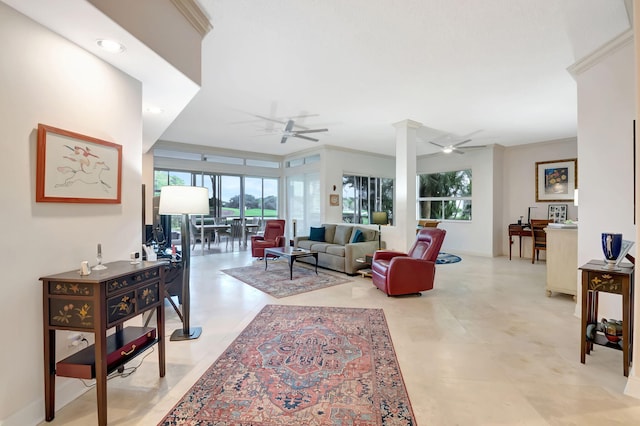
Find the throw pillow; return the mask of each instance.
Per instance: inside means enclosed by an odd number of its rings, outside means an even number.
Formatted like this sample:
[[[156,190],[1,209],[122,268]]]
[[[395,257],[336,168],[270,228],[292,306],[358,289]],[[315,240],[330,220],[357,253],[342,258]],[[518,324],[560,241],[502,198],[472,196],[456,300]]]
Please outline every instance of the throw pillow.
[[[350,242],[350,238],[352,234],[353,226],[349,225],[350,226],[342,225],[338,225],[337,224],[333,244],[345,245]]]
[[[325,228],[323,227],[311,227],[310,232],[309,240],[321,242],[325,242]]]
[[[364,234],[358,229],[356,229],[353,233],[351,240],[351,243],[356,243],[365,241],[364,240]]]

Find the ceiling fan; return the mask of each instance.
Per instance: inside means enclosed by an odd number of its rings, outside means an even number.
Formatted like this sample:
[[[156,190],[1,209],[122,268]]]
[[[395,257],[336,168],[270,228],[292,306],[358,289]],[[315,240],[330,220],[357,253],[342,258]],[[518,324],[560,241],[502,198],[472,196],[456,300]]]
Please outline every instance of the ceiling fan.
[[[294,130],[295,123],[293,119],[289,119],[286,123],[286,125],[282,136],[281,143],[285,143],[289,137],[294,137],[312,141],[317,143],[318,139],[307,136],[304,134],[312,133],[325,132],[329,130],[326,128],[318,129],[314,129]]]
[[[442,138],[438,138],[433,141],[429,141],[429,143],[438,147],[441,149],[442,153],[446,154],[455,153],[460,154],[464,154],[465,150],[472,149],[485,148],[487,145],[461,146],[471,141],[472,139],[467,137],[472,135],[470,134],[462,137],[462,141],[445,145],[438,143],[441,139],[451,139],[451,135],[447,135]],[[474,134],[480,131],[478,131],[471,133]]]

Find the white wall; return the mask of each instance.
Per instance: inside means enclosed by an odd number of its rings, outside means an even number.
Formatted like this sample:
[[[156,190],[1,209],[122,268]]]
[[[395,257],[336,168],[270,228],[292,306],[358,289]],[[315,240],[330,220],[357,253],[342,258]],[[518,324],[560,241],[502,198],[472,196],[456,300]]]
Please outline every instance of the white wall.
[[[636,240],[636,229],[634,217],[633,121],[636,117],[635,95],[636,87],[634,48],[632,39],[625,46],[607,56],[598,63],[578,74],[576,78],[578,85],[578,134],[580,206],[580,224],[578,230],[578,263],[582,265],[592,259],[602,259],[601,232],[621,232],[624,239]],[[621,319],[621,304],[617,295],[601,294],[599,317]],[[632,252],[637,252],[634,245]]]
[[[578,207],[574,206],[572,201],[560,202],[536,202],[535,191],[535,184],[536,162],[551,161],[574,158],[578,157],[576,137],[560,140],[543,142],[504,148],[504,191],[503,218],[500,228],[502,235],[501,241],[502,253],[508,255],[509,250],[508,239],[508,224],[517,223],[520,216],[524,216],[523,221],[527,220],[528,207],[536,207],[531,210],[531,218],[538,219],[547,219],[549,204],[568,204],[568,218],[575,220],[578,216]],[[522,238],[523,247],[522,254],[523,258],[531,258],[531,238]],[[513,253],[517,258],[518,252],[517,237],[514,237]],[[578,160],[578,173],[582,168],[582,161]],[[578,175],[578,186],[580,189],[582,182]],[[546,255],[542,251],[541,259]]]
[[[470,254],[490,257],[494,256],[494,235],[493,228],[494,214],[501,214],[495,210],[495,191],[501,188],[500,182],[494,182],[494,167],[502,167],[496,162],[494,151],[500,148],[489,145],[486,149],[470,150],[463,155],[445,155],[425,156],[418,159],[417,168],[417,174],[453,171],[467,169],[472,169],[472,218],[471,222],[442,221],[439,227],[445,229],[447,233],[442,247],[443,251],[462,254]]]
[[[39,277],[78,268],[83,259],[95,264],[96,243],[102,243],[105,262],[127,258],[129,252],[140,249],[141,223],[141,153],[142,133],[140,84],[102,61],[0,3],[0,38],[3,42],[0,63],[0,128],[0,147],[4,155],[0,156],[0,183],[3,202],[2,219],[3,252],[0,261],[3,277],[0,284],[5,302],[0,312],[0,321],[3,325],[3,349],[0,353],[0,423],[4,425],[35,424],[44,419],[42,308],[42,292]],[[122,190],[122,203],[118,205],[35,203],[36,129],[39,122],[123,145]],[[59,407],[77,391],[78,380],[58,378],[56,399]],[[65,333],[58,332],[60,341],[65,342]],[[68,350],[62,347],[59,356]]]

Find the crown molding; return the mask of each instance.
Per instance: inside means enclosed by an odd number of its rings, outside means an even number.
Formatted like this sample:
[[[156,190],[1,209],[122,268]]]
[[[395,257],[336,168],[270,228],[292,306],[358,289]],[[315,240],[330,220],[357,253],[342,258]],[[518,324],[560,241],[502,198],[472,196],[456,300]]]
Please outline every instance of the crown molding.
[[[581,74],[604,60],[611,55],[618,51],[629,43],[633,43],[634,39],[634,33],[632,28],[630,28],[584,57],[567,68],[567,71],[571,74],[574,79]]]
[[[182,14],[187,20],[200,34],[203,37],[213,28],[209,18],[204,12],[203,10],[195,0],[170,0],[174,5]]]

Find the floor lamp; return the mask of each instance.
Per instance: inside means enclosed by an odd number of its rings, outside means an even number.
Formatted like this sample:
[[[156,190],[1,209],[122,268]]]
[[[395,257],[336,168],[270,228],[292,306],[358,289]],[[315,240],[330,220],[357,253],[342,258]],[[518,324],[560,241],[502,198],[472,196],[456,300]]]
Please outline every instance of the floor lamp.
[[[169,339],[173,341],[197,339],[200,335],[202,330],[201,327],[190,327],[189,321],[190,311],[190,291],[189,287],[190,265],[190,232],[189,227],[190,225],[189,214],[209,214],[209,198],[208,189],[204,187],[184,186],[166,186],[161,188],[161,192],[159,206],[159,214],[164,215],[182,215],[181,231],[182,271],[182,313],[183,325],[182,329],[175,330]]]
[[[379,245],[379,249],[381,249],[381,225],[387,225],[388,223],[388,215],[386,211],[378,211],[372,213],[372,223],[378,225],[378,229],[379,231],[378,235]]]

